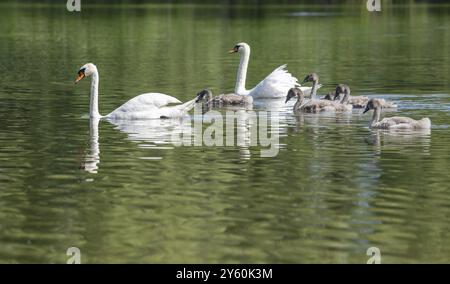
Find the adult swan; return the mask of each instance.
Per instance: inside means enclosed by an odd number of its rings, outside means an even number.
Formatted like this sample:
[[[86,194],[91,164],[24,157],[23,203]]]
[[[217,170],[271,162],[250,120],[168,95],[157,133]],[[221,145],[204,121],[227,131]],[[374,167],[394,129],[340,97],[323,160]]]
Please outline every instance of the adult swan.
[[[124,104],[105,116],[100,115],[98,108],[98,100],[99,74],[96,66],[91,63],[87,63],[79,69],[75,83],[77,83],[84,78],[88,76],[92,76],[91,82],[90,103],[90,117],[95,119],[102,118],[116,120],[156,119],[182,117],[195,106],[194,105],[202,99],[200,93],[198,97],[183,104],[177,99],[171,96],[159,93],[150,93],[142,94],[131,99]],[[179,104],[174,106],[167,106],[170,104]]]
[[[249,95],[256,99],[261,98],[278,98],[285,97],[290,89],[296,87],[300,87],[297,78],[293,77],[286,69],[286,65],[283,65],[277,68],[255,87],[250,90],[246,90],[245,86],[247,71],[250,55],[250,46],[246,43],[237,43],[229,53],[240,53],[240,61],[235,89],[235,94],[240,95]],[[307,95],[309,95],[311,91],[311,87],[301,87],[302,92]]]

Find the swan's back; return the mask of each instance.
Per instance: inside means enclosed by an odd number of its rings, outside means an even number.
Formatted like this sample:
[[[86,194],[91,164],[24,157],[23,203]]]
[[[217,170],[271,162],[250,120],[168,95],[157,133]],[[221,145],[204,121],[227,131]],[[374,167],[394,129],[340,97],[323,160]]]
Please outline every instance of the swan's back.
[[[327,111],[344,112],[352,110],[352,105],[348,104],[341,104],[335,101],[323,100],[311,100],[302,108],[307,112],[320,112]]]
[[[130,119],[153,118],[160,118],[159,110],[165,106],[172,104],[180,104],[181,102],[176,98],[165,94],[159,93],[146,93],[135,97],[131,99],[106,116],[107,117],[113,119]]]
[[[159,93],[146,93],[138,96],[130,100],[123,105],[124,106],[128,104],[133,104],[148,105],[146,106],[152,105],[159,108],[160,107],[165,106],[171,104],[180,104],[181,102],[176,98],[165,94]]]
[[[243,105],[252,104],[253,100],[253,97],[249,96],[239,95],[232,93],[228,94],[222,94],[211,99],[211,102],[213,106],[224,106]]]
[[[383,99],[379,99],[381,103],[381,106],[384,108],[397,108],[397,105],[395,103],[387,101]]]
[[[369,100],[369,97],[363,96],[350,96],[348,102],[350,104],[354,107],[352,108],[365,108]],[[380,104],[383,108],[397,108],[397,106],[395,103],[387,101],[384,99],[378,99],[378,100]]]
[[[171,104],[180,104],[181,102],[176,98],[165,94],[159,93],[146,93],[135,97],[131,99],[115,110],[121,109],[121,111],[125,111],[129,109],[135,109],[139,108],[146,109],[149,107],[154,107],[159,108]]]
[[[388,117],[390,118],[385,118],[379,122],[375,123],[372,127],[374,128],[391,129],[427,129],[431,128],[431,122],[429,118],[423,118],[419,120],[415,120],[411,118],[407,117]]]
[[[364,96],[350,96],[348,102],[350,104],[355,108],[365,108],[369,100],[369,98]]]

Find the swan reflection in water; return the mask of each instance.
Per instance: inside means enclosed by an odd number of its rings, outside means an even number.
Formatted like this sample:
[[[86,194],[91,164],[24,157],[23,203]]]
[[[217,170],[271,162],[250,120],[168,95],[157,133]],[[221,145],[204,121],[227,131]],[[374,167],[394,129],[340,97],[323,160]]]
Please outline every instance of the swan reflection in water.
[[[191,124],[191,117],[188,115],[182,117],[171,119],[134,120],[107,120],[116,127],[113,128],[128,135],[128,139],[135,142],[148,142],[156,145],[167,144],[172,144],[174,137],[177,137],[182,134],[188,137],[193,131]],[[147,148],[145,145],[143,148]]]
[[[366,143],[374,147],[375,154],[380,155],[383,150],[383,146],[386,145],[390,151],[394,150],[399,152],[412,151],[417,152],[417,147],[421,147],[423,153],[421,154],[430,155],[431,135],[431,129],[403,130],[375,129],[371,131],[370,137],[366,138]]]
[[[179,132],[188,133],[192,133],[192,128],[190,124],[190,117],[189,116],[178,119],[156,120],[107,120],[116,127],[114,128],[128,135],[128,139],[132,141],[139,142],[143,141],[153,143],[154,145],[167,144],[171,143],[172,136]],[[81,163],[80,168],[90,173],[97,173],[99,167],[100,159],[99,130],[99,126],[100,118],[91,118],[89,121],[90,130],[89,149],[85,152]],[[141,148],[146,148],[149,145],[141,144]]]
[[[139,143],[138,147],[146,149],[162,149],[169,150],[179,146],[198,146],[202,147],[207,146],[205,138],[209,138],[211,133],[205,134],[207,129],[211,126],[212,120],[218,115],[223,115],[219,112],[215,111],[209,111],[204,115],[192,117],[188,115],[175,119],[133,120],[120,120],[104,119],[108,122],[114,125],[114,129],[126,134],[129,140]],[[240,160],[249,160],[251,157],[250,147],[258,144],[258,133],[261,129],[251,118],[255,113],[244,109],[234,111],[234,115],[240,119],[234,119],[232,131],[227,130],[229,126],[226,117],[222,117],[223,136],[218,139],[223,139],[221,144],[217,146],[210,145],[216,147],[234,147],[239,153]],[[99,168],[100,158],[99,129],[100,118],[90,118],[90,144],[89,148],[85,153],[80,168],[90,173],[97,173]],[[268,121],[268,126],[267,133],[273,133],[276,129]],[[229,134],[233,133],[233,142],[229,143]],[[146,157],[145,159],[160,159],[163,157]],[[202,142],[199,146],[194,143],[197,139]],[[279,143],[269,146],[275,148],[279,148]],[[196,125],[196,121],[200,123],[199,131]],[[259,117],[258,121],[262,121]]]
[[[100,119],[98,118],[91,118],[90,121],[90,141],[89,139],[90,146],[88,150],[84,155],[80,165],[80,169],[82,169],[90,173],[97,173],[98,167],[99,162],[100,164],[100,150],[98,141],[99,137],[98,127]]]
[[[150,120],[117,120],[107,119],[107,121],[114,125],[116,129],[123,133],[127,134],[129,140],[136,142],[145,142],[152,143],[152,145],[144,144],[138,145],[142,148],[147,148],[163,144],[171,144],[173,140],[173,137],[180,133],[186,136],[192,133],[192,129],[190,119],[190,115],[175,119],[166,119],[162,120],[158,119]],[[90,130],[89,149],[85,152],[80,168],[90,173],[97,173],[99,167],[100,159],[99,130],[99,126],[100,118],[92,118],[89,120]],[[157,159],[161,157],[153,157]]]

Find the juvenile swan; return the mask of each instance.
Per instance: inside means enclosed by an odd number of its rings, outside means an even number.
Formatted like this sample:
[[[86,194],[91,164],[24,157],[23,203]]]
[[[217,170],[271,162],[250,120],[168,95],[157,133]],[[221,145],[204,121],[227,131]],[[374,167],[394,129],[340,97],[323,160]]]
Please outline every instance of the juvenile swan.
[[[303,84],[307,82],[311,82],[313,83],[310,96],[311,99],[316,100],[318,99],[317,94],[317,90],[320,85],[319,84],[319,75],[318,77],[317,73],[310,73],[312,74],[308,74],[304,79],[302,83]]]
[[[238,43],[228,53],[240,53],[240,62],[237,74],[235,89],[235,94],[240,95],[249,95],[255,98],[277,98],[284,97],[289,89],[296,86],[300,87],[297,78],[293,77],[286,69],[286,65],[282,65],[276,69],[257,85],[253,89],[249,90],[245,89],[247,71],[250,55],[250,46],[246,43]],[[302,91],[309,94],[312,89],[308,87],[302,87]]]
[[[336,87],[335,92],[331,92],[324,96],[322,100],[329,101],[334,101],[339,103],[343,106],[339,106],[340,110],[338,111],[347,111],[352,110],[353,107],[351,103],[349,103],[350,97],[350,89],[346,84],[341,84]],[[311,73],[306,76],[303,81],[302,84],[306,82],[313,82],[311,93],[311,100],[318,100],[317,91],[319,84],[319,76],[315,73]],[[322,103],[325,104],[329,103]]]
[[[315,112],[320,111],[333,111],[337,112],[350,111],[354,108],[352,105],[348,103],[349,95],[347,91],[344,87],[344,85],[340,85],[336,87],[335,93],[343,94],[342,99],[338,101],[331,101],[326,99],[322,100],[317,100],[317,87],[321,85],[319,85],[319,77],[316,73],[312,73],[305,77],[304,82],[313,82],[311,93],[311,100],[305,105],[310,106],[315,106],[316,110]]]
[[[214,107],[231,106],[244,106],[251,105],[253,102],[253,97],[249,96],[245,96],[233,94],[222,94],[218,96],[214,97],[213,98],[212,92],[208,89],[204,89],[198,94],[201,94],[202,99],[206,100],[205,104],[208,106]]]
[[[87,63],[79,69],[75,83],[77,83],[85,77],[92,76],[91,82],[90,101],[90,118],[103,118],[117,120],[153,119],[167,118],[171,118],[184,116],[187,112],[193,108],[196,103],[201,99],[197,97],[183,104],[176,98],[165,94],[157,93],[150,93],[142,94],[131,99],[115,110],[107,115],[104,116],[100,115],[98,108],[98,100],[99,74],[96,66],[91,63]],[[167,106],[170,104],[179,104],[174,106]]]
[[[351,91],[349,86],[345,84],[338,85],[338,86],[334,97],[333,100],[340,100],[342,99],[340,94],[343,94],[348,96],[348,103],[352,105],[354,109],[355,108],[365,108],[369,100],[369,98],[365,96],[350,96],[351,92]],[[378,99],[381,104],[383,108],[397,108],[397,106],[395,103],[386,101],[383,99]],[[338,88],[340,92],[337,92]]]
[[[294,112],[301,111],[312,113],[314,113],[326,111],[343,112],[351,110],[351,105],[343,104],[334,101],[324,100],[310,100],[303,105],[304,99],[304,95],[300,88],[291,88],[288,92],[285,103],[286,103],[293,97],[297,96],[297,100],[294,106],[293,110]]]
[[[370,110],[374,110],[374,112],[369,126],[370,128],[387,129],[429,129],[431,126],[431,122],[429,118],[423,118],[419,120],[415,120],[407,117],[393,117],[385,118],[379,122],[380,119],[382,104],[379,99],[370,99],[363,113],[365,113]]]

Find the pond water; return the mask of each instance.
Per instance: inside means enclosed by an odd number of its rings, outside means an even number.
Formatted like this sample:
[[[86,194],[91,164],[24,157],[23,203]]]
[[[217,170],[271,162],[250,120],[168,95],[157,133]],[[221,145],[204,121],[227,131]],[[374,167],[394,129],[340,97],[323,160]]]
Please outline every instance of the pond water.
[[[64,4],[38,5],[9,2],[0,6],[0,263],[65,263],[67,247],[80,247],[83,263],[366,263],[368,247],[379,247],[384,263],[450,262],[450,176],[450,122],[450,5],[386,6],[380,14],[368,13],[364,6],[281,6],[111,5],[84,5],[81,13],[68,13]],[[430,117],[433,128],[428,132],[400,132],[372,131],[367,126],[372,114],[356,110],[348,114],[307,114],[295,116],[284,102],[256,102],[252,111],[259,113],[269,110],[279,118],[279,140],[276,157],[261,157],[261,147],[202,146],[174,146],[167,137],[179,124],[172,121],[137,122],[119,125],[100,120],[98,124],[89,122],[89,81],[73,84],[79,66],[94,61],[100,72],[100,112],[106,114],[136,95],[147,92],[162,92],[187,101],[203,88],[210,87],[215,94],[233,91],[239,58],[226,53],[236,42],[248,42],[252,48],[247,81],[248,88],[255,85],[275,68],[287,62],[290,72],[300,79],[312,71],[320,74],[323,94],[339,83],[350,84],[353,95],[379,96],[399,104],[397,111],[386,111],[383,115],[405,115],[413,118]],[[202,117],[191,113],[184,128]]]

